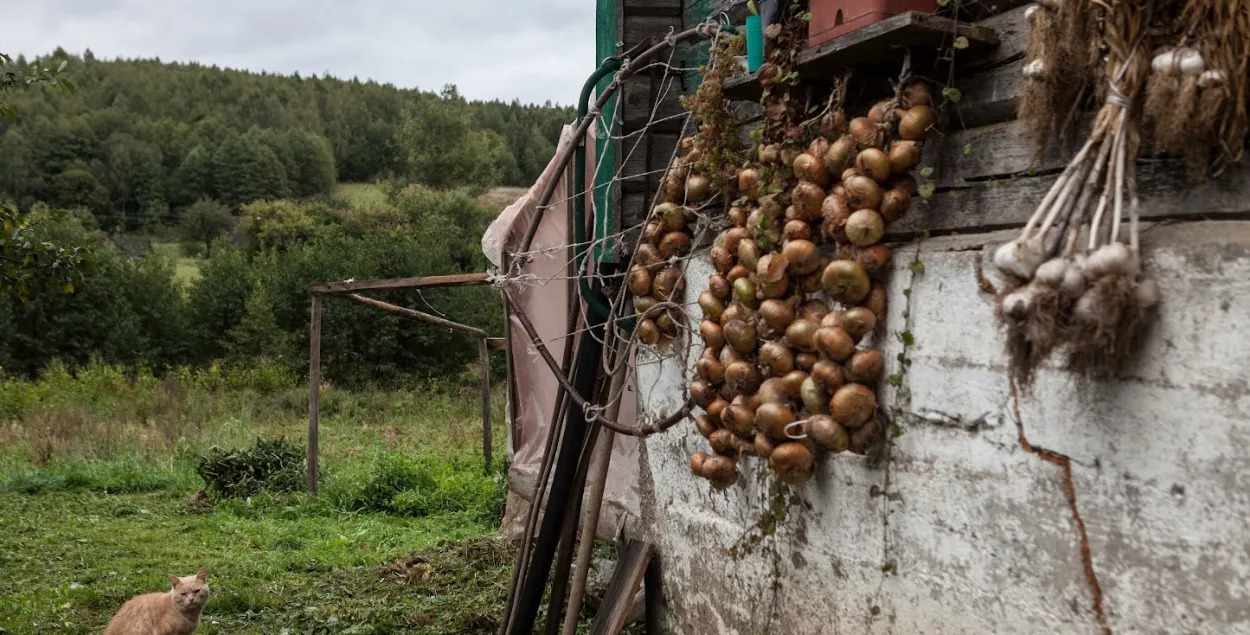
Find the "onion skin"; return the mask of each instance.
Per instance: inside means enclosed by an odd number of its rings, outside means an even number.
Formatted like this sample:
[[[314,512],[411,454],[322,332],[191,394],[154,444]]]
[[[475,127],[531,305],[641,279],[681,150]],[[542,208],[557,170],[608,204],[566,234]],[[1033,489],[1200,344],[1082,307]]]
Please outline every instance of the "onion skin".
[[[784,260],[788,262],[790,273],[801,276],[809,274],[817,270],[821,262],[821,253],[815,244],[808,240],[799,239],[787,242],[783,247],[782,253]]]
[[[899,121],[899,136],[908,141],[918,141],[923,139],[936,121],[936,114],[930,106],[924,105],[917,105],[908,110]]]
[[[878,380],[883,372],[884,368],[884,360],[882,354],[874,349],[865,349],[856,352],[845,365],[846,374],[849,381],[861,384],[869,384]]]
[[[750,309],[738,303],[733,303],[728,306],[722,314],[720,321],[722,327],[727,326],[732,320],[740,320],[745,322],[751,319],[752,315]]]
[[[927,83],[922,80],[915,80],[904,87],[903,96],[906,107],[911,108],[922,105],[927,106],[932,106],[931,95],[931,91]]]
[[[713,349],[718,350],[724,345],[725,341],[722,328],[716,321],[706,320],[700,324],[700,334],[707,347]]]
[[[876,315],[865,307],[854,307],[845,311],[842,327],[851,337],[857,341],[875,329],[877,321]]]
[[[848,135],[838,138],[830,144],[830,148],[824,155],[825,166],[828,173],[832,176],[840,176],[849,165],[855,154],[855,140]]]
[[[638,339],[647,345],[655,345],[659,343],[661,334],[659,328],[653,320],[645,319],[638,323],[637,329]]]
[[[819,155],[815,156],[805,152],[796,156],[793,162],[793,169],[795,176],[802,180],[811,182],[823,188],[828,184],[829,177],[824,160]]]
[[[822,355],[836,362],[844,362],[855,353],[855,343],[852,337],[843,329],[828,327],[821,327],[816,334],[817,348]]]
[[[854,245],[860,247],[867,247],[876,243],[884,236],[885,221],[874,209],[859,209],[848,218],[845,231],[848,240]]]
[[[722,300],[714,295],[710,289],[702,292],[698,298],[698,302],[703,314],[703,317],[708,320],[719,320],[725,308]]]
[[[715,298],[722,301],[729,300],[731,291],[729,281],[723,276],[719,274],[713,274],[709,276],[708,285],[708,291],[712,293]]]
[[[754,421],[755,413],[745,405],[730,404],[722,414],[722,420],[726,428],[734,434],[740,437],[745,437],[749,438],[754,432]]]
[[[696,429],[703,438],[708,438],[718,429],[716,425],[707,414],[696,416],[695,421]]]
[[[893,222],[904,216],[909,211],[911,204],[911,196],[908,192],[901,188],[896,188],[887,191],[883,194],[880,206],[880,213],[886,222]]]
[[[767,434],[757,433],[754,438],[755,453],[759,456],[765,458],[769,458],[774,450],[776,445],[769,438]]]
[[[822,202],[821,217],[824,222],[822,226],[822,234],[839,242],[847,242],[845,231],[845,225],[851,214],[852,210],[844,196],[835,193],[830,195]]]
[[[718,398],[711,403],[706,410],[707,414],[713,423],[717,424],[717,426],[721,426],[721,416],[724,410],[728,405],[729,402],[722,398]]]
[[[661,271],[655,277],[652,282],[652,288],[653,294],[659,301],[669,301],[675,298],[680,298],[684,292],[685,286],[684,277],[678,269],[671,267]]]
[[[844,368],[838,363],[827,360],[819,360],[813,367],[811,373],[811,377],[821,383],[831,395],[847,383]]]
[[[807,320],[800,319],[793,322],[786,330],[785,340],[788,345],[793,348],[800,351],[809,353],[816,352],[816,332],[818,328],[817,324]]]
[[[702,476],[703,465],[708,457],[704,452],[698,452],[691,456],[690,462],[690,466],[692,473],[698,476]]]
[[[820,217],[822,205],[826,195],[825,191],[818,184],[808,181],[801,181],[795,187],[790,198],[797,213],[797,218],[801,220],[812,220]]]
[[[784,380],[779,377],[774,377],[766,380],[760,384],[757,394],[761,405],[766,404],[788,404],[790,397]]]
[[[830,417],[822,414],[809,417],[807,423],[806,430],[809,438],[819,447],[830,452],[837,453],[846,451],[850,444],[850,437],[846,430]]]
[[[747,322],[739,320],[733,320],[724,326],[724,335],[726,340],[735,351],[745,354],[755,351],[757,339],[755,327],[751,324]]]
[[[886,306],[886,292],[884,286],[880,283],[873,283],[870,289],[869,295],[857,304],[871,310],[875,316],[881,316],[885,314]]]
[[[919,165],[921,158],[920,146],[914,141],[899,141],[892,144],[888,156],[889,170],[896,175],[909,172]]]
[[[663,258],[658,248],[650,244],[644,243],[636,250],[634,258],[635,264],[646,268],[649,273],[654,274],[663,268]]]
[[[727,274],[736,263],[736,259],[735,255],[722,245],[714,245],[710,251],[710,255],[711,261],[716,271],[722,275]]]
[[[686,180],[685,191],[686,202],[695,203],[704,201],[710,193],[711,183],[707,177],[693,172]]]
[[[669,232],[660,241],[659,248],[661,255],[665,258],[671,258],[684,255],[688,253],[693,245],[690,236],[683,232]]]
[[[739,476],[736,464],[731,458],[717,455],[710,457],[704,462],[702,473],[704,477],[711,481],[714,488],[719,489],[725,489],[736,483]]]
[[[705,380],[697,379],[690,383],[689,394],[699,408],[705,408],[711,404],[716,398],[716,393],[711,386]]]
[[[823,413],[828,411],[828,404],[830,396],[822,383],[813,377],[810,376],[805,379],[800,388],[800,396],[806,411],[810,413]]]
[[[870,276],[875,274],[879,274],[886,271],[890,260],[891,253],[889,248],[883,244],[875,244],[858,251],[855,258]]]
[[[740,263],[729,270],[726,274],[726,278],[731,284],[737,281],[738,279],[747,277],[750,273],[748,269]]]
[[[857,117],[850,122],[850,133],[856,143],[863,147],[870,147],[879,148],[883,146],[884,142],[884,134],[871,120],[866,117]]]
[[[851,439],[849,451],[858,454],[864,454],[874,446],[880,439],[883,432],[883,427],[879,419],[873,418],[856,430],[851,431]]]
[[[644,227],[642,238],[643,244],[654,246],[658,245],[659,241],[665,233],[662,223],[653,220],[647,223]]]
[[[808,378],[808,374],[801,370],[792,370],[781,378],[785,386],[786,394],[792,399],[800,397],[803,382]]]
[[[819,324],[829,312],[829,308],[823,300],[815,299],[807,302],[800,306],[799,310],[798,317]]]
[[[760,257],[760,249],[757,243],[752,240],[744,240],[739,242],[737,252],[738,260],[741,265],[750,271],[755,271],[758,266],[758,262]]]
[[[824,137],[831,140],[836,139],[845,134],[849,126],[849,120],[845,112],[838,110],[831,110],[822,117],[820,123],[820,134]]]
[[[725,382],[725,369],[723,364],[714,357],[701,356],[696,362],[696,374],[713,386],[718,386]]]
[[[753,168],[747,168],[740,171],[738,175],[738,184],[739,192],[752,201],[759,199],[759,191],[761,180],[761,176],[759,171]]]
[[[686,223],[685,213],[681,206],[671,203],[665,202],[655,207],[652,212],[654,217],[662,223],[663,227],[666,232],[682,231],[685,227]]]
[[[781,377],[794,370],[795,364],[793,353],[782,343],[773,341],[765,343],[759,350],[759,358],[761,363],[767,366],[775,377]]]
[[[769,456],[769,467],[776,473],[779,480],[790,485],[800,486],[806,483],[811,477],[814,471],[814,458],[811,452],[801,444],[796,442],[789,442],[778,445]]]
[[[847,202],[853,209],[877,209],[881,203],[883,194],[880,185],[870,177],[862,175],[853,175],[843,183],[847,193]]]
[[[858,304],[862,300],[867,297],[871,289],[871,282],[866,271],[858,262],[847,260],[835,260],[828,265],[822,274],[822,285],[826,293],[833,299],[848,305]]]
[[[775,331],[782,332],[795,320],[795,312],[792,306],[788,303],[784,301],[775,299],[770,299],[764,301],[761,305],[759,311],[761,317],[769,328]]]
[[[839,311],[832,311],[823,318],[820,323],[820,327],[835,327],[845,329],[845,311]]]
[[[750,277],[743,277],[734,281],[733,286],[734,296],[735,300],[744,306],[753,309],[757,308],[759,304],[756,285],[751,281]]]
[[[757,429],[764,432],[776,439],[784,439],[784,427],[795,421],[795,416],[792,410],[784,404],[772,403],[764,403],[757,409],[755,423]]]
[[[835,392],[830,404],[833,419],[847,429],[854,429],[858,428],[871,419],[875,413],[877,403],[875,393],[869,388],[861,384],[850,383],[841,387]]]
[[[883,151],[877,148],[865,148],[856,158],[855,167],[865,175],[880,183],[884,182],[890,177],[891,165],[889,156]]]
[[[813,235],[811,225],[805,220],[794,219],[787,222],[783,229],[783,239],[787,241],[800,240],[811,240]]]
[[[651,289],[651,276],[648,272],[645,267],[636,266],[630,270],[628,278],[628,285],[631,293],[636,296],[645,296],[649,294]]]
[[[819,359],[816,354],[803,352],[797,354],[795,357],[797,367],[803,371],[810,373],[813,370]]]

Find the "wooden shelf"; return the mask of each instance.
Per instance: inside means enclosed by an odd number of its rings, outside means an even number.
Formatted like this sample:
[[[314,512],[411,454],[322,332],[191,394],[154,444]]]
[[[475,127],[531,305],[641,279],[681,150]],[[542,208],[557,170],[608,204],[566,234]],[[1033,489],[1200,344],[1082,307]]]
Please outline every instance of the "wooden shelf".
[[[912,11],[903,13],[857,30],[818,46],[805,49],[799,55],[796,69],[801,79],[827,82],[847,68],[855,68],[857,72],[874,71],[897,74],[902,58],[902,48],[911,48],[913,67],[921,68],[924,63],[937,61],[943,47],[949,47],[955,38],[961,36],[967,39],[968,47],[959,51],[959,56],[992,49],[999,45],[997,34],[990,28],[959,22],[929,13]],[[758,100],[763,94],[755,73],[729,78],[724,85],[724,95],[731,100]]]

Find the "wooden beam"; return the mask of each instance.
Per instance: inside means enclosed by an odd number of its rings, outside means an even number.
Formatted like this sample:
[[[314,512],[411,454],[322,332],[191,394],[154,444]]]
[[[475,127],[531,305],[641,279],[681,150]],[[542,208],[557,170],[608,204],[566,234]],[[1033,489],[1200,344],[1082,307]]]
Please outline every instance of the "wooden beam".
[[[603,601],[595,617],[590,631],[591,635],[615,635],[621,632],[630,613],[633,601],[654,553],[654,547],[649,543],[631,539],[627,544],[623,553],[615,568],[614,574],[604,594]]]
[[[501,337],[499,338],[486,338],[486,343],[489,349],[496,350],[506,350],[506,338]]]
[[[321,296],[313,295],[311,299],[311,312],[309,370],[309,401],[307,451],[307,489],[310,496],[317,493],[319,474],[318,464],[319,426],[320,349],[321,315]]]
[[[352,293],[360,291],[389,291],[454,287],[479,286],[490,284],[488,273],[472,273],[449,275],[373,280],[327,282],[310,285],[307,289],[308,293],[333,295]]]
[[[918,11],[909,11],[853,31],[836,39],[802,50],[795,65],[800,77],[826,82],[847,68],[854,67],[858,71],[888,70],[896,75],[902,58],[901,48],[911,48],[913,68],[921,68],[924,61],[936,61],[943,47],[949,47],[955,36],[967,37],[969,47],[960,51],[961,56],[992,49],[999,45],[999,38],[992,29]],[[754,73],[732,77],[725,82],[723,91],[728,99],[758,100],[763,91]]]
[[[490,376],[490,363],[487,338],[480,338],[479,343],[479,359],[481,367],[482,417],[483,415],[482,435],[484,466],[484,471],[489,474],[492,464],[492,449],[493,443],[491,423],[491,399]]]
[[[356,294],[347,294],[335,296],[387,312],[400,315],[466,334],[485,339],[489,336],[483,330],[418,311]]]

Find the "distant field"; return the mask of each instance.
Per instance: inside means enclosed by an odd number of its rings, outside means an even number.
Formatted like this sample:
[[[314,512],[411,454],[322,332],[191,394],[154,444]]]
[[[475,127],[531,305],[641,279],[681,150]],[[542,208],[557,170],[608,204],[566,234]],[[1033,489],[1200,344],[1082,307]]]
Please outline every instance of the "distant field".
[[[180,283],[189,284],[199,279],[201,274],[199,264],[200,260],[196,258],[185,257],[182,252],[181,247],[178,243],[154,243],[153,252],[174,263],[175,269],[175,277]]]
[[[385,201],[385,195],[378,186],[372,183],[340,183],[335,186],[334,195],[346,198],[352,202],[357,204],[364,203],[379,203]]]
[[[336,186],[335,195],[346,198],[354,203],[382,202],[386,197],[377,185],[370,183],[341,183]],[[501,187],[491,188],[477,200],[483,207],[497,212],[502,210],[528,191],[525,187]]]

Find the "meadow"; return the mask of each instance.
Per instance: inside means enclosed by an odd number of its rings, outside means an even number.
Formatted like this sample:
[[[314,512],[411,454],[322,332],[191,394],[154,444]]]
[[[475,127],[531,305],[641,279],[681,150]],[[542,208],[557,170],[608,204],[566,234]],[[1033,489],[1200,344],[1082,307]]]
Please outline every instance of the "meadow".
[[[476,368],[435,383],[382,390],[322,388],[321,491],[315,499],[301,492],[258,491],[239,497],[195,496],[205,485],[195,470],[210,448],[249,448],[258,438],[287,440],[303,448],[308,390],[279,367],[182,369],[162,378],[95,363],[74,373],[55,363],[35,381],[0,378],[0,528],[0,634],[98,633],[121,604],[134,594],[167,588],[166,573],[184,575],[206,565],[213,596],[205,610],[201,633],[494,633],[515,553],[508,542],[495,538],[505,495],[505,429],[496,426],[495,464],[487,471],[482,462]],[[504,422],[501,392],[494,399],[494,422]]]

